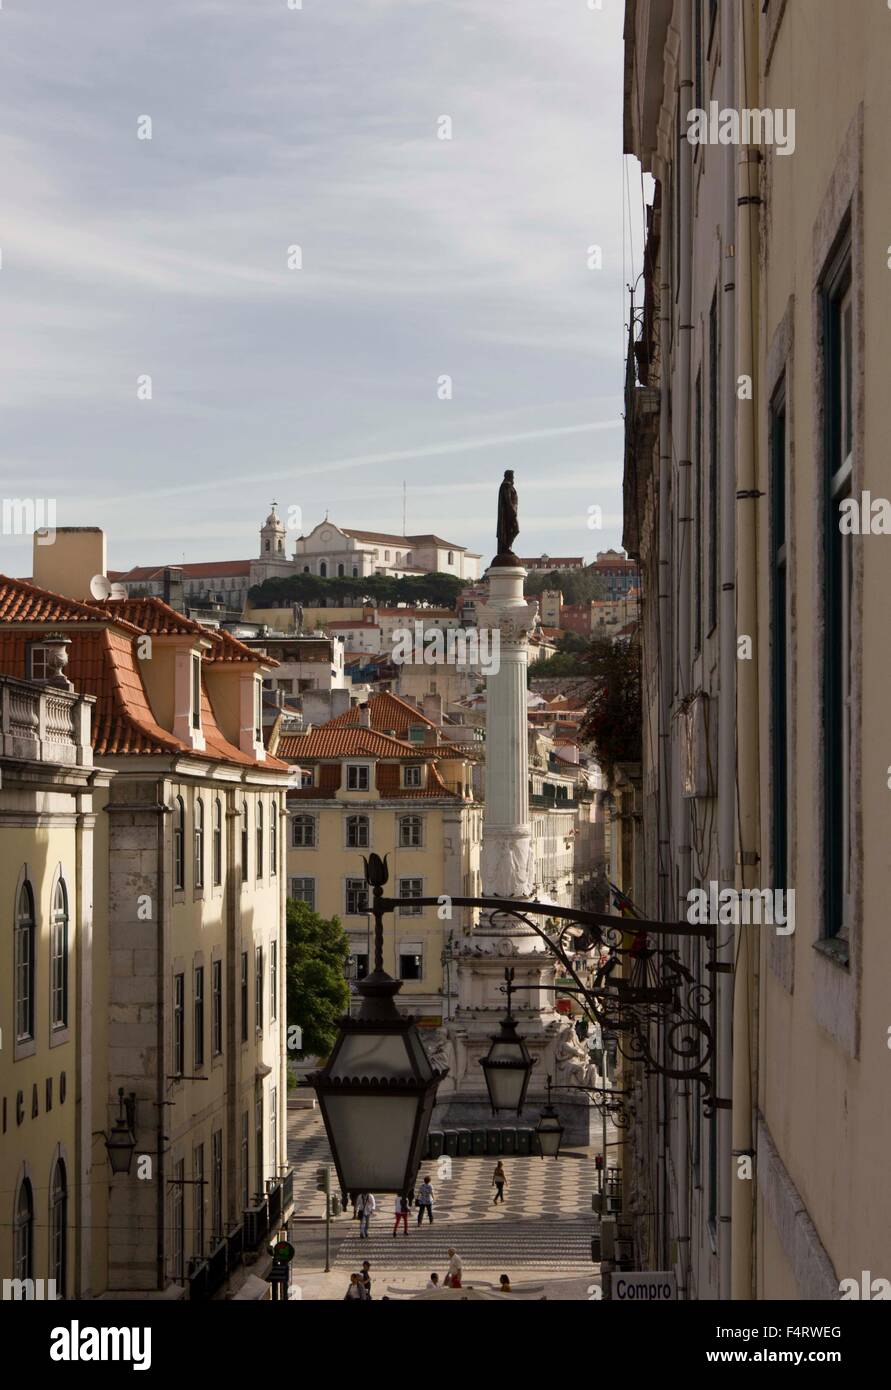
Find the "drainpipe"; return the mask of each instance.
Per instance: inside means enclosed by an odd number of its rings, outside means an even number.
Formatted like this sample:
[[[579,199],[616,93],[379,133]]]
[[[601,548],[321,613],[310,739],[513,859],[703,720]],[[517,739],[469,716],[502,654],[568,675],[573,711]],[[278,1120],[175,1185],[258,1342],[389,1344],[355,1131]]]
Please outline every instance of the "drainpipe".
[[[736,714],[738,761],[739,840],[737,852],[737,884],[743,888],[757,885],[760,836],[759,811],[759,715],[757,575],[758,519],[756,424],[758,404],[756,302],[758,291],[759,217],[759,150],[741,146],[738,164],[737,352],[739,373],[751,376],[754,396],[737,410],[737,635],[751,637],[752,657],[738,661]],[[757,986],[752,926],[736,926],[736,974],[734,987],[732,1135],[734,1157],[753,1152],[753,1082],[751,1058],[757,1043],[756,1020]],[[754,1181],[732,1180],[732,1298],[746,1300],[752,1298]],[[743,5],[739,51],[738,89],[741,104],[755,109],[758,103],[758,69],[757,18],[750,5]]]
[[[718,749],[718,872],[721,890],[735,885],[734,854],[736,763],[736,595],[735,591],[736,505],[735,433],[736,429],[736,305],[735,301],[736,181],[737,150],[731,145],[725,147],[723,232],[720,318],[721,364],[721,415],[719,515],[720,551]],[[731,1189],[735,1179],[732,1149],[731,1115],[733,1032],[733,930],[718,928],[717,964],[722,968],[713,981],[717,998],[716,1017],[717,1030],[716,1093],[721,1102],[716,1113],[717,1135],[718,1299],[727,1301],[731,1295]],[[723,74],[723,108],[734,109],[736,97],[736,6],[721,6],[721,63]]]
[[[692,212],[693,146],[682,135],[688,128],[687,115],[693,103],[693,13],[691,5],[682,5],[678,96],[682,137],[679,143],[678,167],[679,187],[678,211],[679,219],[678,374],[676,422],[677,504],[675,514],[678,574],[676,671],[678,683],[675,713],[690,691],[691,641],[691,537],[690,533],[691,465],[690,391],[693,329],[692,320]],[[689,1212],[689,1112],[687,1102],[679,1087],[670,1087],[677,1114],[672,1146],[675,1183],[677,1251],[679,1298],[686,1298],[690,1251]],[[683,795],[679,742],[674,739],[675,763],[673,786],[674,804],[675,860],[677,867],[677,920],[686,919],[687,895],[690,884],[690,805]],[[680,942],[682,958],[688,958],[686,943]]]
[[[671,706],[673,695],[673,577],[671,523],[671,381],[670,330],[672,295],[671,273],[673,234],[670,198],[667,193],[669,185],[663,173],[662,232],[660,244],[660,394],[658,504],[659,508],[658,544],[659,690],[659,806],[657,854],[659,903],[659,914],[663,920],[671,920],[673,913],[673,867],[671,803]],[[658,1154],[666,1132],[660,1125],[665,1113],[666,1079],[653,1078],[648,1084],[651,1108],[655,1113],[655,1156],[651,1149],[646,1158],[658,1157],[663,1174],[667,1172],[667,1153]],[[665,1222],[665,1206],[657,1185],[654,1189],[655,1204]],[[655,1228],[658,1241],[659,1224],[658,1219]]]
[[[165,1287],[165,1219],[166,1213],[165,1138],[164,1131],[167,1118],[165,1049],[166,1031],[166,1017],[164,1003],[167,980],[167,953],[165,949],[166,919],[165,816],[172,801],[172,786],[162,780],[158,788],[160,805],[157,817],[157,956],[157,1073],[156,1170],[157,1176],[156,1199],[156,1274],[158,1290],[163,1291]]]

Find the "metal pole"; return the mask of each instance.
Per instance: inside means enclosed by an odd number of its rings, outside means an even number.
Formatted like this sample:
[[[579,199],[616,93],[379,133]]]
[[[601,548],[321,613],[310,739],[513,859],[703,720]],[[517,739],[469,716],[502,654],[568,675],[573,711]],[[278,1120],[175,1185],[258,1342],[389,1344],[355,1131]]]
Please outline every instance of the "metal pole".
[[[325,1252],[325,1273],[330,1272],[330,1233],[331,1211],[331,1202],[330,1193],[326,1190],[326,1229]]]

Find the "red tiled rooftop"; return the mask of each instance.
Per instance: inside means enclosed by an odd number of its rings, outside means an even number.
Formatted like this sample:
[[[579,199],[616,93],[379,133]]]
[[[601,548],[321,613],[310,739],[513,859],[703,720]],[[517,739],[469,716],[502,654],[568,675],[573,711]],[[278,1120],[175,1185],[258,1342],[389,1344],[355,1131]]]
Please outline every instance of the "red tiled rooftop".
[[[434,730],[437,725],[414,706],[389,692],[381,692],[371,696],[368,702],[371,728],[380,731],[394,729],[397,735],[407,734],[410,727],[422,725]],[[359,706],[354,706],[332,719],[324,727],[329,728],[333,726],[344,727],[360,725]]]
[[[308,759],[337,758],[342,757],[403,758],[412,756],[413,751],[408,744],[369,728],[341,725],[338,718],[306,734],[285,735],[279,740],[278,750],[279,756],[300,763]]]
[[[28,581],[0,575],[0,623],[9,622],[41,624],[52,623],[106,623],[109,616],[100,603],[75,600],[39,587]],[[129,622],[126,614],[121,613],[119,626],[131,632],[141,632],[142,628]]]
[[[189,746],[155,721],[134,650],[133,638],[146,634],[195,632],[212,637],[221,656],[230,659],[227,642],[246,654],[238,659],[256,660],[254,654],[226,634],[213,633],[174,611],[159,599],[103,600],[90,603],[69,599],[24,581],[0,577],[0,671],[22,678],[26,676],[27,646],[34,625],[57,624],[71,639],[66,673],[78,692],[95,697],[91,727],[92,745],[97,756],[139,755],[191,753]],[[244,765],[255,765],[257,760],[228,742],[219,729],[206,689],[201,686],[202,723],[209,758]],[[262,766],[282,770],[288,765],[268,756]]]

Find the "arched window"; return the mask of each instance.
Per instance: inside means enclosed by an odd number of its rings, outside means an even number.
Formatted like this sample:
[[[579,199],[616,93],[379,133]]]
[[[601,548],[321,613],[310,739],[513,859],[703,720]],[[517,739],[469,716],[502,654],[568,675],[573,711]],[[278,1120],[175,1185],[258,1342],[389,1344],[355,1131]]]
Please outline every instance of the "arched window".
[[[297,815],[293,818],[292,827],[292,847],[315,847],[316,841],[316,833],[315,818],[310,815]]]
[[[25,880],[20,890],[17,908],[15,930],[15,992],[16,1040],[20,1042],[31,1041],[35,1035],[35,1004],[36,932],[33,895],[30,884]]]
[[[319,570],[320,577],[327,577],[327,565],[324,561],[320,563]]]
[[[338,570],[338,577],[344,577],[344,565],[341,563],[339,563],[337,568]]]
[[[241,818],[241,867],[242,881],[247,881],[248,875],[248,811],[247,800],[242,801]]]
[[[185,838],[185,809],[182,797],[176,796],[174,807],[174,828],[173,832],[174,844],[174,889],[183,890],[185,886],[184,842]]]
[[[33,1279],[33,1195],[30,1181],[26,1178],[20,1185],[14,1216],[13,1277],[17,1279]]]
[[[347,817],[346,825],[347,829],[347,848],[364,848],[369,846],[369,821],[366,815],[353,815]]]
[[[268,553],[270,549],[270,542],[267,538],[264,543],[264,550]]]
[[[422,843],[422,821],[420,815],[400,816],[399,823],[399,847],[419,847]]]
[[[64,1030],[68,1025],[68,899],[64,880],[59,879],[54,892],[51,925],[51,1028]]]
[[[274,802],[271,808],[270,839],[270,874],[273,876],[277,875],[278,859],[278,808]]]
[[[448,551],[448,557],[447,561],[451,566],[454,562],[454,551]]]
[[[358,577],[358,567],[354,565],[352,567],[352,577]]]
[[[220,886],[222,881],[222,811],[220,799],[216,798],[214,805],[213,836],[213,882],[215,886]]]
[[[194,887],[203,889],[204,883],[204,804],[203,799],[199,797],[195,803],[194,834]]]
[[[256,828],[256,879],[262,878],[263,874],[264,834],[264,810],[262,800],[258,800],[257,805]]]
[[[55,1291],[57,1296],[65,1297],[67,1292],[66,1285],[67,1261],[67,1176],[64,1161],[58,1157],[53,1169],[50,1187],[50,1246],[49,1251],[50,1277],[55,1283]]]

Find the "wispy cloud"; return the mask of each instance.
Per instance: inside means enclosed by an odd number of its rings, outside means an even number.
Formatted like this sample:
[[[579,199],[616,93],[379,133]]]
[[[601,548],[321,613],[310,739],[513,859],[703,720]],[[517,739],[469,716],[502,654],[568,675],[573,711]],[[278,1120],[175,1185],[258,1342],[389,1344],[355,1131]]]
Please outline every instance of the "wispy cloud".
[[[272,490],[300,505],[309,526],[329,507],[342,521],[399,529],[402,482],[408,482],[410,525],[445,530],[458,542],[488,525],[481,515],[505,465],[517,469],[529,548],[552,549],[592,500],[618,515],[623,293],[621,122],[621,5],[612,0],[600,12],[558,1],[305,0],[302,11],[226,0],[163,0],[137,7],[82,1],[3,11],[0,147],[4,178],[0,401],[5,417],[0,469],[12,496],[53,489],[72,524],[105,524],[117,567],[168,543],[196,558],[250,554]],[[152,401],[137,401],[136,377],[152,377]],[[604,270],[588,270],[587,248],[602,246]],[[152,116],[152,141],[136,139],[140,115]],[[550,491],[560,500],[544,514],[533,501]],[[302,269],[288,269],[288,247],[301,247]],[[452,121],[452,140],[436,138],[441,116]],[[442,377],[451,378],[451,398],[439,398]]]

